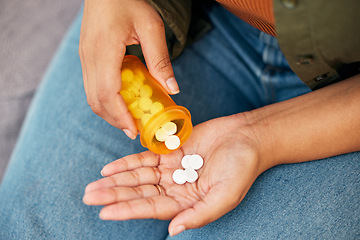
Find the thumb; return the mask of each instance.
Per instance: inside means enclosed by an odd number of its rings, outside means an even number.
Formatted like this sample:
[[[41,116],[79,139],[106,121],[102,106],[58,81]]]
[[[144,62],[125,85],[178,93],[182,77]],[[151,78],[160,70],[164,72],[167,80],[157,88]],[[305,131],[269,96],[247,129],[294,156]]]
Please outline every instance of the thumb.
[[[193,207],[186,210],[180,213],[170,222],[169,226],[169,230],[170,236],[176,235],[187,229],[199,228],[204,226],[207,224],[216,220],[234,208],[238,205],[240,201],[240,197],[233,197],[238,194],[232,194],[230,189],[225,189],[221,186],[217,185],[211,189],[207,195],[200,201],[196,203]]]
[[[165,35],[165,32],[162,21],[161,19],[161,24],[151,24],[151,28],[145,26],[143,30],[139,35],[141,46],[147,66],[151,75],[162,85],[167,92],[171,94],[175,94],[179,93],[179,88],[176,80],[174,74],[169,55],[167,47]]]

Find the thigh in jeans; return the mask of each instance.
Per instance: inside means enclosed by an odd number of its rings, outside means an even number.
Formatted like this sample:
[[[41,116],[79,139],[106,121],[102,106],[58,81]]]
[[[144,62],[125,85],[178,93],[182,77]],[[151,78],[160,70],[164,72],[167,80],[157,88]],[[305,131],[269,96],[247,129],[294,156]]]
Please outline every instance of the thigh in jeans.
[[[118,222],[103,221],[98,217],[99,207],[86,206],[82,201],[85,186],[91,182],[101,178],[100,171],[105,164],[123,156],[145,150],[140,144],[138,140],[133,141],[127,138],[120,130],[115,128],[93,113],[87,103],[83,85],[80,61],[78,55],[78,47],[81,18],[81,12],[63,41],[44,78],[30,109],[20,137],[11,159],[9,166],[0,189],[0,239],[7,239],[163,239],[167,234],[168,222],[149,219]]]
[[[103,221],[98,218],[99,207],[86,206],[81,201],[86,184],[101,178],[100,171],[104,165],[123,156],[146,150],[140,144],[138,139],[134,141],[129,139],[119,130],[113,127],[92,112],[87,103],[83,85],[80,61],[78,55],[78,47],[81,16],[80,13],[63,41],[44,78],[33,101],[19,139],[0,189],[0,221],[1,225],[0,238],[10,239],[164,239],[167,235],[168,221],[149,220],[115,221]],[[194,124],[213,118],[232,114],[252,108],[251,103],[238,93],[231,82],[225,80],[231,76],[224,76],[225,68],[216,68],[195,47],[184,53],[184,55],[174,62],[174,69],[181,88],[181,93],[173,97],[177,103],[189,108],[193,115]],[[213,34],[220,34],[214,31],[196,44],[206,49],[212,46]]]
[[[316,161],[278,166],[271,169],[260,175],[251,188],[243,201],[233,210],[216,221],[200,229],[188,230],[170,239],[355,239],[359,237],[360,211],[360,202],[358,196],[360,192],[360,152],[356,152]],[[256,32],[256,30],[247,31],[249,26],[244,26],[241,32],[241,24],[227,14],[221,13],[217,9],[210,12],[210,17],[218,28],[211,33],[216,40],[206,39],[201,41],[209,41],[214,46],[218,43],[224,46],[231,46],[214,56],[205,49],[199,53],[199,48],[191,48],[185,51],[184,55],[192,55],[191,51],[203,56],[200,60],[206,60],[211,69],[215,69],[219,76],[204,66],[200,69],[195,69],[194,64],[183,64],[187,69],[193,68],[193,74],[199,79],[204,78],[196,89],[193,94],[209,93],[212,97],[203,108],[218,108],[223,106],[227,115],[233,111],[245,111],[256,107],[281,101],[309,92],[309,90],[290,69],[280,50],[275,38],[261,33],[242,37],[236,34]],[[235,98],[228,92],[222,96],[219,92],[232,90],[224,90],[218,86],[218,91],[205,91],[208,79],[213,79],[213,84],[220,79],[225,79],[237,93]],[[237,32],[228,28],[232,24],[237,24]],[[216,75],[212,78],[206,74],[207,71]],[[189,107],[198,103],[189,102]],[[251,40],[252,44],[248,45],[246,40]],[[213,53],[221,48],[211,49]],[[221,81],[220,86],[227,85]],[[201,110],[192,114],[200,114]],[[228,58],[233,61],[223,61]],[[218,95],[223,98],[217,100]],[[200,83],[191,83],[192,86]],[[232,21],[228,22],[229,17]]]

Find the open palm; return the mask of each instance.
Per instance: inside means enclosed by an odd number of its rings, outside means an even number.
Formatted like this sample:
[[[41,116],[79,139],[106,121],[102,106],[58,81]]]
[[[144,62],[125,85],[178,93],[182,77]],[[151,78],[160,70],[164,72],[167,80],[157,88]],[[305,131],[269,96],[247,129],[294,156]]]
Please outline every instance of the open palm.
[[[243,118],[235,115],[233,116],[220,118],[209,121],[196,126],[191,137],[183,147],[167,155],[159,155],[148,151],[119,159],[105,166],[102,172],[106,177],[88,185],[85,191],[84,202],[90,205],[107,205],[100,211],[100,218],[108,220],[122,220],[142,218],[173,219],[169,226],[170,230],[179,226],[187,229],[201,227],[217,219],[238,205],[245,195],[256,178],[261,173],[257,150],[256,141],[253,141],[251,131],[246,129]],[[181,168],[181,160],[184,155],[197,153],[204,158],[204,166],[198,171],[199,177],[197,182],[180,185],[175,183],[172,179],[172,175],[175,170]]]

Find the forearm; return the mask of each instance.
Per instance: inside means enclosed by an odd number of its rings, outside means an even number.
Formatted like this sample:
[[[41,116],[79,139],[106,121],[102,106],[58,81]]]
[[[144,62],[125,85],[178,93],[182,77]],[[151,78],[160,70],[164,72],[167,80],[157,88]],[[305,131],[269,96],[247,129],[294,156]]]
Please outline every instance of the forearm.
[[[270,105],[250,112],[246,114],[248,118],[254,125],[254,131],[259,139],[262,155],[266,164],[266,168],[279,164],[288,163],[293,163],[314,160],[360,150],[360,74],[341,82],[307,94],[282,102]]]

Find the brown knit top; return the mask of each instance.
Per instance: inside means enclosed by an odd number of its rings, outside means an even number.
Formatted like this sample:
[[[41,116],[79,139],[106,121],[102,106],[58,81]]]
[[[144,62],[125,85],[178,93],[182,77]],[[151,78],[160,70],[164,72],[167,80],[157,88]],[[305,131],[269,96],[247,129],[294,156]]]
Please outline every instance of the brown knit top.
[[[275,22],[273,10],[273,0],[216,0],[220,3],[227,9],[234,14],[246,22],[250,24],[256,28],[265,32],[271,35],[275,36],[275,27],[274,29]]]

